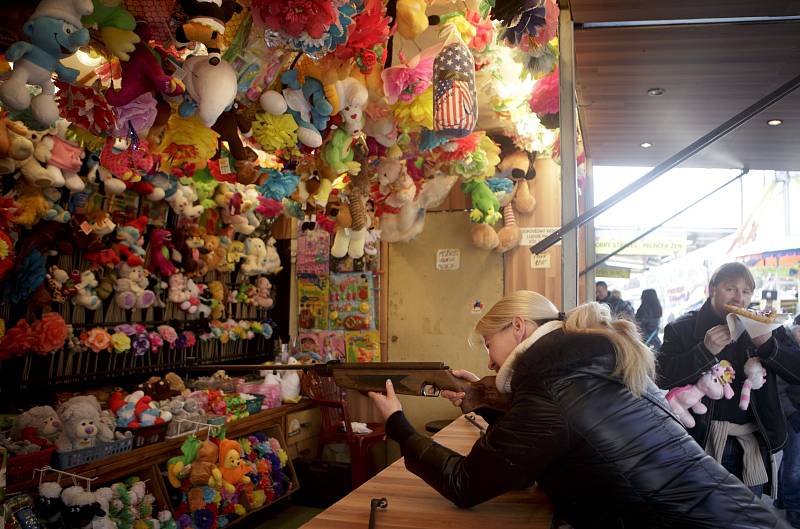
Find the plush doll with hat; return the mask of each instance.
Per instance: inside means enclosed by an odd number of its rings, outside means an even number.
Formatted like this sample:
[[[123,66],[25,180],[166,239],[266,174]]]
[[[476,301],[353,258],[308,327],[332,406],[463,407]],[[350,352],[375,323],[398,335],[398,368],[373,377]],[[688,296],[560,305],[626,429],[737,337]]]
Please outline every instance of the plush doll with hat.
[[[5,105],[14,110],[24,110],[30,107],[36,120],[46,125],[53,123],[59,116],[59,110],[54,98],[55,88],[51,78],[54,72],[61,80],[74,83],[80,71],[62,65],[60,60],[75,53],[79,47],[89,43],[89,32],[82,26],[81,17],[92,13],[93,5],[91,0],[42,0],[24,26],[23,31],[30,38],[30,42],[17,42],[11,45],[5,54],[5,59],[14,63],[12,74],[0,87],[0,98]],[[27,89],[28,84],[39,86],[42,92],[32,99]]]
[[[209,52],[221,52],[226,23],[230,21],[234,15],[241,12],[243,8],[234,0],[179,0],[180,8],[189,19],[175,31],[175,39],[177,43],[184,46],[193,41],[200,42],[205,45]]]

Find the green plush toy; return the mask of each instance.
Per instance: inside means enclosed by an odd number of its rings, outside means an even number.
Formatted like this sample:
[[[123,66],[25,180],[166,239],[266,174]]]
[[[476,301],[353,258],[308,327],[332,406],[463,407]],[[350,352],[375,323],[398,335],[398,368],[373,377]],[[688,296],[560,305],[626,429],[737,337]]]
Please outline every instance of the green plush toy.
[[[168,479],[171,485],[175,488],[180,488],[182,480],[186,477],[189,467],[195,460],[202,442],[193,435],[185,440],[181,447],[182,455],[169,459],[167,463]]]
[[[472,179],[462,183],[461,189],[463,193],[470,195],[473,207],[470,213],[470,217],[471,221],[477,223],[494,224],[502,218],[500,211],[500,205],[498,199],[484,180],[476,179]]]
[[[135,32],[136,22],[132,14],[122,7],[122,0],[93,0],[94,9],[93,13],[82,18],[82,22],[85,27],[98,28],[103,42],[107,49],[122,61],[128,61],[131,53],[135,50],[135,44],[139,43],[141,39]]]

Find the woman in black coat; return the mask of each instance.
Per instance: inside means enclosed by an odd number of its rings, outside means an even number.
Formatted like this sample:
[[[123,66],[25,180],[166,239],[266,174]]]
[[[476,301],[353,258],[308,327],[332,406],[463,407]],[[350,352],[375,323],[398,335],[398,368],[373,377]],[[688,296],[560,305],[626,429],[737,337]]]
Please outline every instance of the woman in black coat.
[[[658,335],[662,313],[662,307],[658,299],[655,289],[644,289],[641,295],[641,303],[635,315],[637,325],[638,325],[643,343],[657,352],[661,346],[661,341]]]
[[[537,482],[553,501],[557,514],[576,528],[709,528],[745,529],[783,527],[782,522],[741,483],[702,451],[675,417],[651,380],[655,370],[653,352],[641,343],[633,322],[612,319],[608,307],[593,302],[576,308],[562,322],[556,309],[545,297],[530,291],[519,291],[503,298],[475,326],[489,353],[490,367],[497,371],[497,388],[512,395],[511,409],[496,420],[465,457],[416,432],[405,417],[389,380],[386,395],[371,393],[371,397],[387,421],[387,434],[400,444],[406,467],[458,506],[470,507],[513,489],[523,489]],[[449,394],[456,404],[461,395]]]

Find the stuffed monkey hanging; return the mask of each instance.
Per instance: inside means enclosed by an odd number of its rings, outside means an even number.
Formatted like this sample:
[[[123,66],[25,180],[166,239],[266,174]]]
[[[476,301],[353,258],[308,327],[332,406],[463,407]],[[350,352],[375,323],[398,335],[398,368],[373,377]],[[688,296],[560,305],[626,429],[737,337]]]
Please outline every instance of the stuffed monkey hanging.
[[[536,200],[529,188],[529,180],[533,179],[536,174],[534,166],[535,153],[529,153],[516,147],[510,138],[503,136],[493,136],[492,139],[501,146],[501,161],[497,168],[498,176],[510,177],[515,183],[515,188],[509,200],[502,204],[502,210],[504,226],[498,231],[499,244],[495,247],[495,251],[502,253],[517,247],[521,239],[521,231],[516,221],[514,210],[526,214],[532,213],[536,206]]]

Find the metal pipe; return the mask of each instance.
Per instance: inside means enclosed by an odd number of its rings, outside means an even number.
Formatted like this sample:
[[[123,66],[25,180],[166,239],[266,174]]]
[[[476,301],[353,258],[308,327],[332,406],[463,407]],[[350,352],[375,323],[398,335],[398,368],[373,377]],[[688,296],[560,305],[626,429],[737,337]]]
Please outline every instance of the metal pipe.
[[[748,173],[749,169],[745,168],[736,176],[690,204],[675,213],[622,246],[586,268],[579,273],[582,276],[593,270],[611,258],[640,240],[671,220],[732,183]]]
[[[576,29],[581,30],[597,29],[636,28],[651,28],[668,27],[722,25],[726,24],[737,25],[766,24],[782,23],[800,21],[800,16],[764,16],[742,17],[712,18],[684,19],[654,20],[618,21],[598,22],[586,22],[576,24]]]
[[[795,90],[800,86],[800,74],[787,82],[680,151],[655,167],[650,171],[620,191],[566,224],[531,247],[531,252],[537,254],[541,253],[560,240],[567,233],[593,219],[619,202],[686,160],[709,145],[720,139]]]

